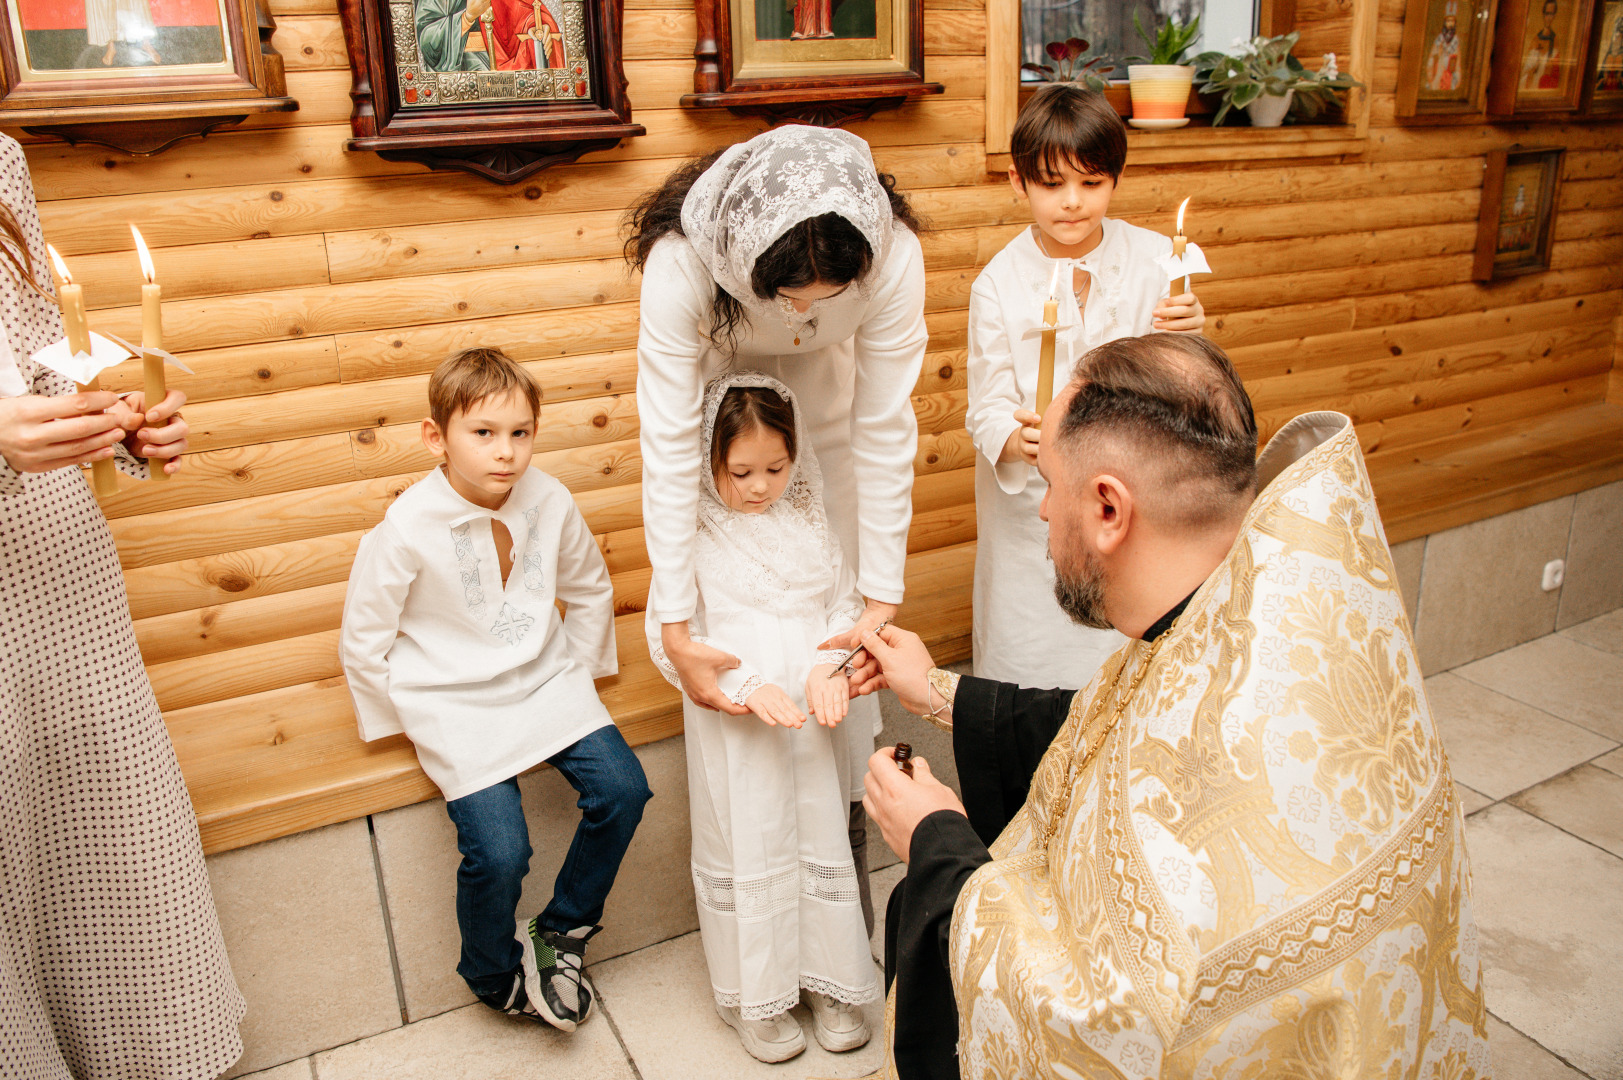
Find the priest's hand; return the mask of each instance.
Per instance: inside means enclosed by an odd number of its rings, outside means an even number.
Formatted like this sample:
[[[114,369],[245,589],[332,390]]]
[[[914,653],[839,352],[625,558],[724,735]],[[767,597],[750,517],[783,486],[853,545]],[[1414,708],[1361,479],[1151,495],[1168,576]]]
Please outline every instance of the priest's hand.
[[[913,774],[910,778],[894,760],[894,747],[879,749],[869,760],[869,770],[864,780],[865,794],[863,805],[870,818],[879,824],[884,840],[904,863],[909,862],[911,838],[919,823],[931,814],[945,809],[965,815],[963,804],[952,790],[934,778],[926,758],[916,756],[911,759]]]
[[[123,440],[126,434],[119,417],[107,411],[118,405],[118,397],[109,391],[87,391],[69,395],[55,396],[28,394],[0,399],[0,453],[16,473],[42,473],[113,457],[113,445]]]
[[[684,692],[693,703],[701,707],[734,715],[743,715],[752,711],[746,706],[734,704],[718,687],[717,678],[719,673],[739,666],[740,661],[737,657],[702,643],[692,641],[686,622],[662,624],[662,645],[667,657],[676,671]]]
[[[171,476],[181,470],[180,456],[186,451],[189,427],[178,411],[187,399],[183,392],[170,390],[159,404],[145,408],[144,392],[138,391],[124,395],[119,404],[110,411],[120,415],[124,427],[129,433],[124,440],[127,449],[136,457],[147,459],[150,468],[160,468]]]
[[[841,650],[845,651],[858,650],[847,663],[849,691],[851,698],[878,689],[879,685],[873,684],[878,669],[863,645],[863,639],[882,623],[892,620],[897,612],[897,605],[868,599],[863,613],[851,630],[831,637],[816,647],[821,651]]]
[[[922,716],[930,712],[932,705],[939,705],[939,698],[934,702],[929,701],[931,694],[928,684],[929,672],[935,665],[925,645],[917,634],[892,626],[888,626],[865,639],[865,647],[879,667],[880,673],[872,683],[873,688],[888,687],[896,693],[903,707],[913,714]],[[867,684],[860,689],[865,693],[872,692]]]
[[[1196,295],[1191,292],[1167,297],[1154,310],[1153,328],[1157,331],[1200,333],[1206,322],[1204,309]]]

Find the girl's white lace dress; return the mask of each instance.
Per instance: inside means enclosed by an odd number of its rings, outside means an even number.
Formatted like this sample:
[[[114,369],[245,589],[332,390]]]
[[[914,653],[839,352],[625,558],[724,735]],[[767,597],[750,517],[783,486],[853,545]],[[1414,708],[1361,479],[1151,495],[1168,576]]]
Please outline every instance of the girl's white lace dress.
[[[769,726],[752,714],[737,717],[683,703],[692,823],[692,870],[702,938],[714,992],[721,1005],[739,1006],[747,1019],[771,1016],[795,1005],[803,988],[856,1005],[879,996],[847,833],[848,764],[827,729],[809,717],[802,729]],[[718,408],[727,390],[735,386],[769,386],[795,406],[799,451],[785,494],[760,515],[727,508],[707,467],[703,469],[694,548],[698,599],[691,634],[739,657],[743,665],[723,678],[722,689],[740,704],[763,682],[779,685],[806,711],[804,685],[825,638],[854,626],[864,604],[823,509],[821,472],[792,392],[782,382],[757,372],[733,372],[710,382],[703,402],[703,461],[708,462]],[[649,647],[668,680],[678,681],[660,646],[659,623],[650,619]]]

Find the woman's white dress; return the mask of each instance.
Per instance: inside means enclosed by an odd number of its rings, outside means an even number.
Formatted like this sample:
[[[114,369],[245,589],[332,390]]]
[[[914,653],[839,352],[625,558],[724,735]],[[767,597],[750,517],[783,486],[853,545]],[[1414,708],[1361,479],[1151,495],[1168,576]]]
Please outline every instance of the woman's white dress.
[[[684,235],[669,234],[655,244],[642,273],[637,386],[643,472],[643,519],[652,577],[647,611],[651,623],[678,622],[693,616],[698,596],[692,556],[701,467],[700,413],[704,387],[713,376],[730,369],[753,369],[775,376],[794,391],[823,474],[828,518],[863,596],[889,604],[901,602],[918,429],[911,401],[927,342],[923,253],[915,234],[893,219],[865,143],[848,133],[788,125],[730,149],[767,171],[788,163],[818,163],[843,177],[844,189],[823,182],[805,190],[777,190],[741,207],[707,184],[715,167],[696,184],[684,214]],[[877,254],[867,277],[802,314],[788,313],[748,292],[748,269],[788,223],[835,211],[856,220]],[[861,783],[879,726],[877,698],[853,700],[850,716],[834,735],[838,750],[847,760],[853,802],[863,797]],[[735,348],[727,352],[706,337],[719,277],[744,301],[749,318],[739,326]],[[748,218],[743,227],[717,228],[724,214]]]
[[[791,1008],[804,988],[853,1004],[875,999],[878,992],[847,831],[849,768],[830,730],[809,717],[800,729],[768,725],[752,714],[733,716],[683,702],[692,828],[692,870],[702,939],[716,1001],[757,1020]],[[785,495],[760,515],[727,509],[706,473],[694,540],[698,606],[689,621],[693,636],[739,656],[742,665],[724,675],[721,689],[740,704],[762,684],[777,684],[806,713],[805,682],[814,664],[835,659],[816,647],[830,635],[852,627],[864,604],[824,514],[815,452],[807,447],[802,427],[801,451]],[[706,401],[703,448],[706,461],[717,402],[729,386],[769,386],[791,401],[793,396],[779,381],[752,373],[734,373],[716,381]],[[650,629],[650,648],[663,661],[656,626]],[[668,679],[676,681],[674,668],[660,664]]]
[[[1035,407],[1042,315],[1056,261],[1061,263],[1059,323],[1055,354],[1055,386],[1064,386],[1077,359],[1106,341],[1153,332],[1153,309],[1169,292],[1169,280],[1156,261],[1171,252],[1170,238],[1108,217],[1100,245],[1078,260],[1053,260],[1044,254],[1028,227],[989,261],[972,286],[969,320],[968,405],[965,421],[976,449],[977,550],[973,594],[974,675],[1029,687],[1081,687],[1125,640],[1117,631],[1089,629],[1074,623],[1058,606],[1053,596],[1054,570],[1047,553],[1048,527],[1038,514],[1047,485],[1037,470],[1020,461],[997,464],[1008,436],[1018,428],[1013,412]],[[1093,275],[1084,314],[1065,285],[1077,267]]]

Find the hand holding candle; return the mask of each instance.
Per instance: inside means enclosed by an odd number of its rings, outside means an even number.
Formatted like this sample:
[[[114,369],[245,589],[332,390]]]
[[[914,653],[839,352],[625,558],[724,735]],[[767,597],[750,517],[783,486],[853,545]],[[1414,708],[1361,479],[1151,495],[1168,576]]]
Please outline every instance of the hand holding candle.
[[[70,351],[75,354],[81,353],[90,354],[93,350],[85,312],[82,287],[73,281],[64,261],[53,246],[47,245],[47,251],[58,279],[58,299],[62,320]],[[97,495],[112,495],[117,493],[117,472],[112,459],[98,459],[92,463],[93,489]],[[81,391],[100,390],[99,376],[78,385]]]
[[[142,287],[142,349],[144,384],[144,400],[149,410],[164,401],[167,391],[163,356],[147,350],[162,350],[163,344],[161,301],[161,286],[155,281],[155,269],[148,249],[138,229],[132,223],[130,227],[133,234],[145,282]],[[163,481],[169,478],[165,468],[165,461],[149,461],[149,478],[154,481]]]
[[[1043,317],[1044,328],[1041,333],[1038,379],[1035,404],[1035,411],[1040,416],[1045,412],[1053,397],[1054,381],[1054,365],[1058,316],[1058,304],[1057,293],[1058,279],[1063,262],[1056,259],[1051,278],[1047,299],[1044,306]]]

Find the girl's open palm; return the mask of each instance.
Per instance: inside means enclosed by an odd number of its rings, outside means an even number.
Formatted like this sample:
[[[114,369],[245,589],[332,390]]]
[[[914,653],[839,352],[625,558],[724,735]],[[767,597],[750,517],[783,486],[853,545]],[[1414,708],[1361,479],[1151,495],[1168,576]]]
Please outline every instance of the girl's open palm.
[[[832,665],[820,664],[813,667],[806,683],[806,699],[810,710],[820,724],[829,727],[837,726],[848,714],[850,696],[848,679],[843,672],[834,675],[836,670]]]
[[[766,683],[750,694],[744,703],[767,725],[800,728],[804,723],[806,718],[783,689],[774,684]]]

